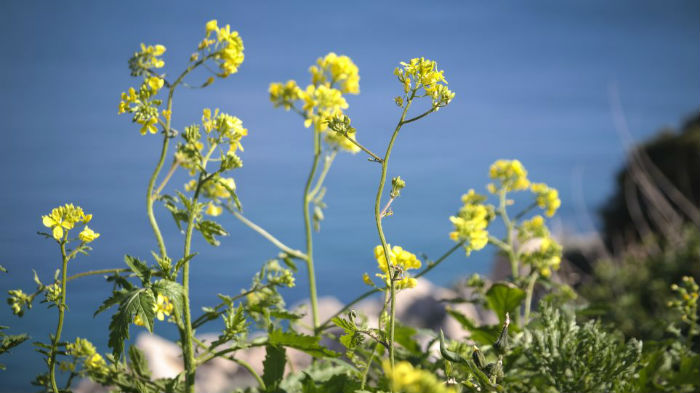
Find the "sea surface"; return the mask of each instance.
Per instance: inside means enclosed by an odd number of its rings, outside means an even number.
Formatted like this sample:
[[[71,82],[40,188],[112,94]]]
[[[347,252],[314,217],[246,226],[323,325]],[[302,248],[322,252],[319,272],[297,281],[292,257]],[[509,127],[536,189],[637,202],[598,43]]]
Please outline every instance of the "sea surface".
[[[246,60],[236,74],[204,90],[182,89],[176,93],[173,118],[176,129],[198,121],[203,107],[218,107],[241,118],[249,131],[241,155],[245,166],[234,173],[245,215],[294,248],[303,249],[302,188],[311,163],[312,135],[296,114],[271,107],[267,91],[269,82],[296,79],[302,86],[309,82],[308,67],[319,57],[331,51],[350,56],[360,68],[361,95],[347,98],[359,141],[374,151],[383,152],[400,113],[392,99],[402,90],[391,71],[402,61],[421,56],[437,60],[457,98],[445,109],[403,128],[391,158],[389,177],[400,175],[407,183],[384,226],[389,242],[434,259],[451,247],[449,217],[460,207],[460,196],[471,188],[484,192],[489,164],[500,158],[519,158],[533,181],[543,181],[559,189],[563,205],[552,224],[562,232],[587,233],[597,228],[596,211],[613,190],[614,176],[625,160],[625,141],[615,129],[610,110],[611,90],[618,91],[633,140],[642,140],[664,127],[674,127],[699,107],[698,1],[452,2],[240,2],[172,3],[123,1],[113,2],[76,2],[1,2],[0,7],[0,130],[0,261],[10,272],[0,276],[0,294],[14,288],[33,291],[32,268],[47,283],[61,263],[58,245],[35,234],[42,229],[41,216],[60,204],[73,201],[95,216],[89,227],[102,234],[90,255],[70,262],[69,273],[122,266],[125,253],[150,260],[150,251],[157,249],[145,212],[146,184],[156,162],[162,139],[157,135],[142,136],[126,116],[117,116],[118,94],[139,82],[128,75],[127,60],[141,42],[167,45],[165,72],[172,76],[181,69],[203,35],[205,22],[213,17],[239,31],[246,45]],[[380,168],[362,155],[340,154],[328,175],[325,220],[314,241],[319,294],[348,301],[365,290],[360,276],[377,268],[371,252],[378,241],[373,219],[373,204]],[[196,235],[193,248],[199,253],[192,263],[192,308],[215,304],[217,293],[238,294],[263,262],[278,255],[276,248],[232,217],[224,215],[219,220],[231,234],[215,249]],[[64,338],[87,337],[105,352],[109,312],[94,318],[92,314],[111,289],[97,276],[70,283]],[[43,365],[29,341],[0,359],[8,368],[0,373],[0,392],[34,391],[29,382]],[[488,274],[495,250],[487,248],[467,258],[459,251],[427,276],[436,284],[449,285],[474,272]],[[34,340],[46,340],[55,327],[55,311],[38,302],[21,320],[2,301],[0,324],[10,326],[9,333],[28,332]],[[181,256],[183,237],[164,208],[155,207],[171,256]],[[305,269],[297,273],[297,286],[284,292],[289,305],[307,298]],[[186,182],[188,176],[180,170],[165,189],[171,192]],[[159,322],[156,333],[175,339],[173,327]],[[188,80],[195,86],[209,76],[201,71]]]

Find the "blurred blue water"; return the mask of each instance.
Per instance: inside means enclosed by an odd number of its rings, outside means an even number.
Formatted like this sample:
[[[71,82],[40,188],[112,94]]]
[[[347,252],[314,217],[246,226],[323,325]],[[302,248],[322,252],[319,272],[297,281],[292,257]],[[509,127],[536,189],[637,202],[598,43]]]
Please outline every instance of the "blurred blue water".
[[[127,118],[115,115],[119,93],[137,82],[130,78],[125,62],[140,42],[165,44],[167,72],[178,73],[202,36],[204,23],[214,17],[240,31],[246,46],[246,60],[239,73],[204,90],[180,90],[176,96],[174,123],[178,129],[199,119],[202,107],[215,106],[242,118],[250,133],[245,140],[244,167],[235,174],[246,215],[294,247],[302,249],[301,191],[310,163],[311,137],[296,115],[272,108],[267,99],[267,83],[293,78],[305,85],[308,67],[316,58],[330,51],[350,55],[360,68],[362,96],[349,98],[349,113],[364,145],[382,151],[399,114],[392,99],[400,90],[391,72],[398,62],[418,55],[437,60],[457,96],[448,108],[404,129],[393,153],[389,176],[401,175],[409,183],[384,226],[390,241],[435,258],[450,246],[448,216],[458,208],[460,195],[471,187],[483,190],[488,165],[497,158],[520,158],[533,178],[561,189],[560,224],[574,231],[590,230],[576,212],[577,187],[582,185],[584,207],[593,213],[611,190],[613,175],[625,157],[609,115],[608,86],[614,82],[619,87],[633,135],[640,140],[663,125],[673,125],[699,106],[698,2],[694,1],[555,2],[539,1],[520,4],[461,2],[437,5],[423,2],[293,3],[182,3],[167,9],[157,2],[1,2],[0,7],[0,105],[3,122],[3,140],[0,144],[0,223],[0,261],[12,274],[0,277],[0,293],[18,287],[30,290],[33,267],[48,282],[58,265],[56,244],[34,235],[41,228],[40,215],[61,204],[72,200],[96,216],[91,226],[102,234],[91,256],[71,261],[70,272],[119,266],[125,253],[147,258],[156,247],[145,214],[145,187],[161,143],[158,136],[141,136]],[[316,239],[320,296],[333,295],[347,301],[363,290],[360,275],[375,268],[370,249],[377,243],[371,210],[379,171],[361,155],[338,157],[327,181],[327,219]],[[237,293],[264,260],[275,256],[277,250],[229,216],[221,221],[231,233],[216,250],[197,238],[193,247],[201,253],[193,262],[193,308],[214,303],[216,293]],[[109,291],[99,278],[90,278],[70,286],[66,339],[84,335],[106,350],[107,315],[92,319],[92,313]],[[40,361],[28,343],[0,359],[9,369],[0,373],[0,391],[26,391]],[[39,304],[22,319],[15,318],[4,305],[0,312],[1,323],[45,341],[54,328],[55,316]],[[428,278],[445,286],[461,275],[488,271],[492,249],[468,258],[456,254]],[[172,255],[180,255],[182,238],[163,209],[156,209]],[[290,304],[307,297],[303,270],[296,288],[285,293]],[[179,186],[186,180],[180,172],[170,185]],[[157,332],[173,338],[173,330]]]

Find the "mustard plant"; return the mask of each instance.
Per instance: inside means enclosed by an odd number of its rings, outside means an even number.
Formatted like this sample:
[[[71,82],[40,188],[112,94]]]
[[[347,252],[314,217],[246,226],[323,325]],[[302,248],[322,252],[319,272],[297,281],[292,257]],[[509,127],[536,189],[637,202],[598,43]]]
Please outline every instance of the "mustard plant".
[[[165,72],[165,46],[142,44],[129,60],[129,70],[137,83],[122,93],[117,112],[129,116],[143,136],[163,138],[155,166],[146,188],[146,210],[157,248],[148,259],[125,254],[125,267],[85,271],[68,277],[68,262],[90,250],[89,244],[101,236],[86,225],[93,217],[71,203],[56,208],[41,219],[50,232],[41,234],[59,244],[61,264],[52,284],[44,285],[35,273],[36,291],[9,290],[8,304],[21,317],[41,293],[48,304],[58,308],[57,326],[48,343],[36,344],[46,360],[47,372],[35,382],[51,393],[69,391],[74,378],[83,377],[124,392],[194,392],[198,368],[216,359],[231,361],[249,372],[257,384],[246,392],[412,392],[535,391],[540,387],[564,390],[602,386],[615,392],[631,386],[640,358],[641,342],[624,342],[595,323],[577,326],[571,314],[552,309],[552,303],[543,303],[539,310],[533,309],[536,288],[555,289],[549,296],[564,303],[576,296],[570,288],[552,279],[561,264],[562,250],[546,224],[561,205],[557,190],[543,183],[533,183],[519,160],[496,160],[487,173],[491,179],[483,194],[471,189],[462,196],[459,208],[448,220],[453,228],[446,237],[455,243],[436,259],[416,255],[409,246],[391,244],[382,220],[401,218],[393,212],[407,183],[401,176],[388,177],[391,153],[401,131],[450,105],[455,96],[436,62],[421,57],[408,60],[394,70],[399,94],[393,98],[400,115],[380,154],[361,143],[349,117],[347,95],[359,95],[359,68],[348,56],[329,53],[310,66],[310,83],[302,88],[294,80],[269,85],[271,104],[297,114],[311,134],[311,168],[301,191],[304,249],[292,248],[244,215],[234,175],[242,168],[245,139],[249,132],[241,118],[212,107],[202,108],[201,118],[178,128],[172,123],[175,91],[180,87],[204,88],[236,73],[244,60],[244,42],[237,32],[212,20],[205,24],[203,38],[188,56],[187,67],[178,73]],[[364,272],[360,280],[370,288],[323,322],[319,313],[313,239],[325,217],[325,181],[339,151],[368,156],[365,164],[377,166],[378,182],[373,207],[378,244],[360,253],[377,262],[377,272]],[[414,289],[418,281],[462,248],[467,256],[492,244],[510,263],[510,277],[495,283],[474,274],[467,282],[472,298],[449,301],[474,303],[494,313],[499,323],[482,326],[451,306],[446,309],[467,331],[469,339],[445,338],[443,333],[416,329],[397,320],[397,293]],[[191,243],[196,232],[214,248],[230,232],[218,221],[226,212],[278,248],[280,253],[263,263],[249,286],[234,294],[219,294],[214,304],[196,314],[191,305],[191,264],[198,256]],[[101,354],[89,340],[77,337],[62,341],[68,281],[101,274],[113,290],[94,313],[113,312],[109,326],[109,354]],[[126,346],[132,327],[155,332],[165,323],[176,326],[184,371],[172,378],[153,378],[144,354],[135,346]],[[278,289],[294,287],[298,262],[305,264],[311,312],[309,334],[303,333],[303,312],[288,309]],[[697,336],[697,284],[689,278],[674,289],[680,297],[668,305],[680,311],[690,340]],[[155,209],[162,205],[184,235],[177,247],[163,236]],[[373,294],[384,295],[376,326],[351,307]],[[286,373],[288,347],[302,351],[315,359],[307,369]],[[261,374],[239,354],[257,346],[266,349]],[[202,340],[194,332],[213,321],[222,321],[223,327],[214,339]],[[169,183],[179,168],[187,172],[190,179],[180,186]],[[343,354],[321,345],[324,338],[336,339],[344,348]],[[3,336],[2,353],[27,337]],[[516,193],[529,193],[525,206],[515,206]],[[211,73],[206,79],[192,81],[195,69]],[[66,373],[63,387],[59,387],[56,368]],[[589,359],[605,365],[606,371],[595,370]],[[682,353],[689,358],[698,355],[689,350]],[[163,175],[166,160],[171,164]],[[427,346],[418,336],[427,337]]]

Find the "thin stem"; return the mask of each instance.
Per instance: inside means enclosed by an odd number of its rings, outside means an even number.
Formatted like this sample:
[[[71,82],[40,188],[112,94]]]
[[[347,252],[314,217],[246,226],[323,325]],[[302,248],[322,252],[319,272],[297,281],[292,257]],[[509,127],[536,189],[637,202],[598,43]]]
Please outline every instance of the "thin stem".
[[[154,214],[153,205],[155,198],[153,191],[157,178],[163,166],[168,149],[169,141],[171,137],[171,125],[173,98],[175,89],[182,81],[186,75],[209,59],[213,55],[209,55],[192,64],[180,74],[178,78],[171,84],[166,81],[168,88],[168,95],[166,109],[170,115],[166,117],[166,121],[164,127],[163,143],[160,156],[157,164],[149,180],[147,191],[147,213],[152,229],[157,240],[161,256],[163,258],[167,257],[167,252],[163,237]]]
[[[95,270],[78,273],[67,278],[68,283],[72,280],[88,276],[105,274],[112,273],[117,273],[128,272],[131,270],[127,268],[117,268],[113,269],[107,269]]]
[[[161,192],[172,176],[175,172],[179,165],[178,159],[174,159],[172,164],[164,179],[163,179],[161,183],[155,191],[154,194],[154,198],[158,196]]]
[[[392,197],[390,199],[385,206],[381,211],[381,216],[384,217],[386,216],[388,210],[395,199],[396,198]]]
[[[335,149],[328,155],[324,161],[324,165],[315,185],[313,189],[309,194],[309,199],[313,199],[317,194],[320,190],[334,160],[337,154],[337,149]]]
[[[49,359],[49,373],[51,385],[54,393],[60,393],[56,382],[55,371],[55,367],[58,344],[60,340],[62,332],[64,320],[64,316],[66,305],[66,294],[67,272],[67,266],[68,258],[66,252],[65,243],[65,239],[60,242],[60,246],[62,257],[61,282],[61,292],[60,301],[58,305],[59,314],[58,321],[51,348]]]
[[[264,382],[260,376],[253,368],[249,363],[243,360],[232,357],[226,357],[226,359],[228,359],[240,365],[248,371],[256,380],[259,386],[262,391],[266,391],[268,389],[267,388]]]
[[[313,260],[313,240],[312,235],[311,220],[309,212],[310,194],[311,187],[318,165],[321,153],[320,142],[321,133],[313,131],[314,155],[312,166],[305,186],[303,198],[303,208],[306,243],[306,259],[308,274],[310,297],[312,312],[314,334],[316,334],[319,325],[319,321],[316,286],[315,275]]]
[[[235,210],[231,209],[231,213],[239,220],[244,224],[260,234],[262,236],[269,241],[274,245],[284,252],[297,259],[306,260],[307,256],[302,252],[298,250],[292,249],[284,244],[264,229],[251,221]]]
[[[523,324],[525,325],[528,323],[531,310],[532,297],[534,291],[534,287],[539,276],[538,272],[533,272],[528,282],[527,290],[526,291],[525,308],[523,320]]]
[[[375,221],[378,233],[387,264],[387,273],[390,279],[391,313],[389,331],[389,351],[391,368],[394,369],[394,341],[395,319],[395,297],[396,291],[393,270],[391,265],[389,248],[384,234],[381,222],[382,218],[380,206],[387,175],[388,163],[394,143],[403,124],[412,100],[415,95],[415,90],[407,101],[399,121],[396,126],[391,138],[384,157],[381,162],[382,169],[375,202]]]
[[[164,132],[163,143],[159,159],[155,169],[150,178],[147,189],[147,213],[152,229],[157,240],[161,256],[163,258],[167,257],[167,252],[163,237],[154,214],[153,207],[154,200],[153,189],[157,178],[164,163],[168,148],[170,138],[167,130]],[[172,103],[172,95],[173,91],[171,87],[168,99],[168,110],[170,110]]]
[[[422,114],[410,119],[401,122],[403,123],[400,124],[404,125],[418,120],[436,111],[437,109],[437,107],[432,107],[431,109],[427,111]]]
[[[340,310],[334,314],[321,325],[319,329],[321,331],[325,330],[330,324],[332,319],[344,313],[351,307],[362,300],[376,293],[386,290],[387,288],[375,288],[362,294],[347,304]],[[436,267],[445,260],[453,253],[461,247],[465,243],[462,241],[452,247],[437,259],[433,262],[428,264],[424,269],[415,275],[416,279],[426,274]]]
[[[453,253],[461,247],[466,241],[460,241],[452,247],[436,260],[428,265],[425,269],[415,275],[415,278],[418,278],[426,274],[436,267],[445,260]]]
[[[376,344],[367,362],[367,366],[364,371],[362,377],[361,385],[360,390],[364,390],[366,383],[369,371],[376,355],[377,349],[380,348],[380,344]]]
[[[366,153],[371,156],[374,161],[381,163],[384,160],[370,150],[355,140],[349,137],[346,132],[341,132],[340,134],[342,135],[349,141]]]

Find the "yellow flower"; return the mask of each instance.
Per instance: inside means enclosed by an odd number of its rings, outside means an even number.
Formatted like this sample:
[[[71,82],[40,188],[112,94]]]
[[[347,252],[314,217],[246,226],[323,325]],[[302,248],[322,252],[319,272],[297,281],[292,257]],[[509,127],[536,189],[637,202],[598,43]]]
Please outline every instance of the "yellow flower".
[[[211,32],[218,31],[218,27],[217,20],[215,19],[208,21],[205,26],[206,32],[208,36]]]
[[[432,97],[432,104],[435,109],[446,106],[454,98],[455,94],[447,88],[447,83],[442,70],[438,71],[436,62],[423,58],[413,58],[408,63],[401,62],[401,68],[397,68],[393,71],[399,81],[403,85],[404,93],[408,94],[411,91],[424,90],[424,95]]]
[[[79,237],[81,241],[85,243],[89,243],[93,241],[98,238],[100,234],[95,232],[86,225],[83,229],[79,234]]]
[[[409,252],[399,246],[389,247],[389,260],[392,266],[398,268],[402,272],[412,269],[417,269],[421,267],[421,262],[414,254]],[[374,250],[374,256],[377,261],[378,267],[383,273],[376,276],[380,278],[388,285],[390,284],[386,258],[384,254],[384,249],[381,245],[377,245]],[[399,277],[395,282],[396,289],[412,288],[416,286],[417,282],[414,278],[408,277]]]
[[[155,117],[151,117],[146,120],[137,120],[138,123],[142,125],[141,129],[140,130],[141,135],[145,135],[150,132],[152,134],[158,133],[157,132],[157,128],[156,124],[158,123],[158,119]]]
[[[212,216],[218,216],[223,212],[223,208],[221,206],[217,206],[217,205],[210,201],[207,205],[207,210],[206,208],[205,214]]]
[[[489,191],[495,194],[497,190],[504,189],[506,192],[524,190],[528,188],[530,184],[529,180],[527,178],[527,172],[519,160],[498,160],[490,166],[489,175],[492,179],[499,181],[500,185],[489,185]]]
[[[382,364],[384,373],[389,380],[391,384],[392,391],[398,392],[417,393],[455,393],[454,389],[446,387],[443,382],[438,379],[434,373],[416,368],[410,363],[406,361],[397,362],[392,369],[389,359],[385,359]]]
[[[60,241],[64,235],[64,229],[69,230],[73,228],[75,224],[81,223],[86,224],[91,220],[92,215],[88,214],[86,215],[82,209],[71,204],[67,204],[53,209],[48,215],[42,216],[42,222],[44,226],[52,229],[52,235],[56,241]]]
[[[487,197],[475,193],[471,188],[468,193],[462,196],[463,205],[456,216],[452,216],[448,219],[453,223],[455,230],[449,235],[452,240],[458,242],[464,241],[464,247],[468,256],[473,250],[479,250],[484,248],[488,243],[488,233],[487,228],[494,215],[492,206],[483,204]]]
[[[146,82],[149,87],[154,93],[154,94],[158,92],[163,86],[164,84],[164,80],[158,77],[152,76],[154,77],[149,77],[146,81]]]
[[[312,78],[312,84],[315,86],[323,85],[330,87],[337,84],[342,93],[359,94],[359,72],[358,68],[348,56],[343,55],[339,56],[330,51],[325,57],[317,59],[317,65],[309,68]]]
[[[173,311],[173,305],[168,297],[158,294],[156,303],[155,308],[156,318],[161,321],[163,321],[165,316],[170,316]]]
[[[285,84],[279,83],[270,83],[269,90],[270,99],[274,106],[275,107],[283,106],[285,110],[290,110],[294,104],[294,102],[301,99],[303,92],[294,80],[288,80]]]
[[[133,322],[135,325],[145,327],[146,325],[145,321],[137,314],[134,318],[134,320]]]
[[[530,188],[531,191],[536,194],[536,202],[539,207],[545,210],[545,214],[549,217],[553,216],[558,208],[561,206],[561,201],[557,190],[549,187],[543,183],[533,183]]]
[[[362,277],[364,283],[369,286],[374,286],[374,284],[370,277],[368,273],[364,273]]]

